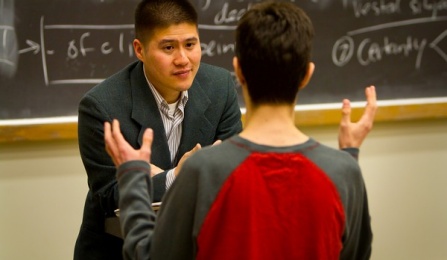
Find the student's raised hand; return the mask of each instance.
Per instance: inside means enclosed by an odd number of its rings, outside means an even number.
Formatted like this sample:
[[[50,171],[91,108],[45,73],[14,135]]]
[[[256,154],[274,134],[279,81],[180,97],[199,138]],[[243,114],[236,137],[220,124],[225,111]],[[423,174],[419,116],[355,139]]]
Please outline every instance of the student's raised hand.
[[[118,120],[114,119],[111,126],[110,122],[105,122],[104,127],[105,148],[107,152],[111,157],[116,167],[117,167],[126,162],[133,160],[142,160],[150,163],[151,147],[153,139],[153,133],[152,129],[146,129],[143,135],[143,140],[141,148],[138,150],[134,149],[124,138],[121,132]]]
[[[354,148],[359,148],[366,137],[371,130],[373,126],[374,118],[376,113],[377,107],[376,92],[374,86],[370,86],[365,89],[365,92],[367,103],[362,116],[358,122],[351,122],[351,108],[350,101],[346,99],[343,101],[342,114],[342,118],[340,123],[338,140],[340,149],[351,147]]]

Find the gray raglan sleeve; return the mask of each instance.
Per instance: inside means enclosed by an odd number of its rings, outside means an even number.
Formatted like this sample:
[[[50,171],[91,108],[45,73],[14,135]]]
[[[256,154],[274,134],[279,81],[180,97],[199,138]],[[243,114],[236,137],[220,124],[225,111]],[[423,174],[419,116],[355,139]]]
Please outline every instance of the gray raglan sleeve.
[[[341,149],[341,150],[346,152],[350,154],[352,157],[358,161],[359,159],[359,148],[345,148]]]
[[[368,204],[367,191],[361,171],[357,164],[351,169],[353,173],[349,179],[349,183],[345,183],[348,188],[345,191],[344,201],[346,216],[346,225],[343,240],[343,248],[339,259],[348,260],[365,260],[370,259],[372,248],[372,243],[373,235],[371,227],[371,222]]]
[[[150,177],[150,167],[148,163],[143,161],[133,161],[122,164],[117,171],[117,178],[120,195],[119,202],[121,229],[124,236],[123,255],[124,259],[151,259],[150,251],[153,237],[156,216],[151,206],[151,195],[152,185]]]

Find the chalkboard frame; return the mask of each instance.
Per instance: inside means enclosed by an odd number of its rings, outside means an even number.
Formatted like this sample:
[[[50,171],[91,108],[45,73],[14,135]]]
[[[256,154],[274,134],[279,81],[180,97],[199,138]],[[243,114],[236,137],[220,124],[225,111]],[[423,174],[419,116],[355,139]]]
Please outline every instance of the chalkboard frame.
[[[43,118],[49,123],[20,123],[22,120],[17,120],[17,124],[4,124],[0,119],[0,144],[37,141],[64,141],[77,139],[77,123],[76,117],[71,121],[51,122],[53,118]],[[379,107],[375,119],[375,123],[384,122],[390,122],[410,120],[434,119],[447,118],[447,97],[445,98],[437,98],[425,103],[421,103],[403,100],[402,104],[393,104],[393,101],[387,102],[378,101]],[[318,126],[337,125],[341,118],[341,112],[340,108],[327,108],[322,104],[318,104],[311,107],[305,106],[303,107],[297,106],[295,110],[295,122],[297,126]],[[353,106],[352,115],[352,120],[356,121],[362,116],[364,103],[360,102],[356,102]],[[243,112],[242,121],[244,122],[245,116]]]

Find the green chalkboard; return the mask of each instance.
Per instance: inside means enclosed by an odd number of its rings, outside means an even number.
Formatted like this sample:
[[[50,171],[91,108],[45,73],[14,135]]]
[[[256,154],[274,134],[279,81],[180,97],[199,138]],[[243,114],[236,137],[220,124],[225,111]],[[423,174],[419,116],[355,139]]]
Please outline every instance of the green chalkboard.
[[[313,0],[292,1],[306,10],[314,23],[316,34],[313,50],[313,60],[316,65],[316,71],[308,87],[302,91],[299,101],[301,105],[322,106],[338,103],[345,97],[358,102],[364,100],[364,86],[375,85],[380,99],[391,104],[414,103],[447,103],[447,2],[443,0],[430,1],[416,0],[407,1],[389,0]],[[12,120],[69,117],[76,117],[78,103],[83,94],[95,85],[136,59],[132,50],[133,30],[133,12],[139,0],[0,0],[0,126],[7,121],[10,126]],[[199,15],[199,29],[202,51],[202,61],[232,70],[231,61],[234,54],[234,31],[237,21],[256,1],[234,0],[193,0]]]

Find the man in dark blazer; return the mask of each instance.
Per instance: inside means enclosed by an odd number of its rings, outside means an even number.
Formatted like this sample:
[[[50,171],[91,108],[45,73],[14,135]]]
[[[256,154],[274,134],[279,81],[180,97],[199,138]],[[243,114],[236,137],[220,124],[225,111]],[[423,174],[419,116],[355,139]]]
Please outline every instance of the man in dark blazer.
[[[216,141],[225,139],[237,133],[242,129],[240,109],[237,102],[237,98],[231,73],[223,69],[202,63],[191,87],[188,91],[189,97],[185,111],[185,117],[183,123],[183,132],[177,155],[174,161],[170,161],[170,154],[163,125],[157,105],[144,76],[143,69],[143,63],[139,61],[134,63],[115,75],[109,78],[86,94],[79,105],[79,143],[82,159],[88,175],[89,190],[85,205],[83,222],[77,243],[83,244],[91,241],[89,248],[100,244],[100,240],[109,241],[103,244],[105,252],[109,252],[116,257],[120,257],[122,240],[114,237],[105,232],[104,228],[106,219],[115,219],[114,211],[117,207],[118,199],[118,192],[115,178],[116,170],[110,158],[105,151],[103,133],[104,122],[109,122],[113,119],[117,119],[122,123],[123,134],[133,147],[140,147],[143,131],[147,128],[153,128],[155,135],[153,146],[152,164],[164,169],[171,169],[176,166],[181,156],[197,144],[208,145]],[[166,171],[153,176],[155,201],[160,201],[165,189]],[[86,237],[93,232],[97,237],[91,240]],[[119,243],[110,243],[117,239]]]
[[[175,169],[172,174],[178,174],[178,163],[198,144],[202,146],[211,145],[216,141],[228,138],[242,130],[241,115],[233,78],[229,71],[200,62],[201,52],[197,26],[197,15],[193,7],[186,1],[159,1],[163,6],[156,13],[161,16],[154,15],[150,8],[157,8],[156,1],[143,1],[137,8],[135,19],[136,38],[134,42],[134,50],[139,61],[133,63],[90,90],[82,99],[79,106],[78,133],[80,152],[88,177],[89,192],[86,199],[82,224],[75,248],[74,259],[122,259],[122,242],[120,235],[119,222],[113,210],[117,209],[119,195],[115,177],[116,170],[112,161],[104,149],[104,123],[117,119],[121,122],[124,136],[134,148],[140,147],[143,131],[147,128],[153,128],[154,134],[152,164],[159,170],[153,178],[154,188],[154,201],[160,201],[168,185],[166,177],[169,170]],[[171,119],[178,126],[177,135],[176,147],[170,148],[165,123]],[[164,115],[161,106],[168,108],[172,104],[176,104],[173,108],[174,116]],[[172,149],[178,149],[173,154]],[[165,22],[171,25],[165,26]]]

